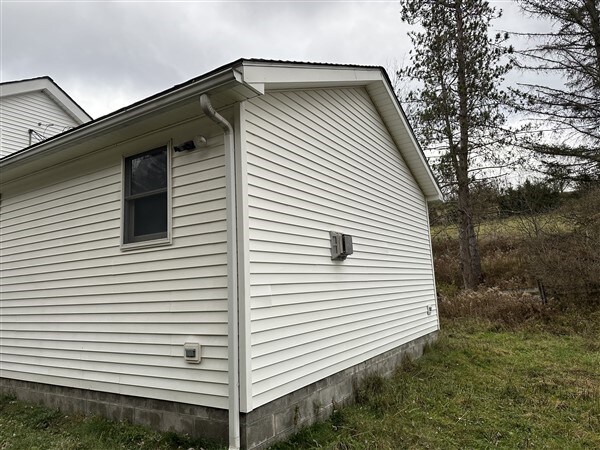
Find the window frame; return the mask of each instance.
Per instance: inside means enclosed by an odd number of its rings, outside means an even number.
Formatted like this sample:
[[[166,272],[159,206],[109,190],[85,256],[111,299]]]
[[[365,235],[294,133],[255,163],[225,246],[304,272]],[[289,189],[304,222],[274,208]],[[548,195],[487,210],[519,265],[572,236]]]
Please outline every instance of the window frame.
[[[121,230],[120,249],[124,251],[136,249],[169,245],[172,244],[172,142],[170,141],[165,144],[154,146],[147,146],[145,150],[140,151],[140,149],[123,154],[121,160]],[[167,201],[167,213],[166,236],[163,232],[150,235],[146,235],[143,239],[131,240],[132,234],[133,221],[129,220],[128,204],[128,200],[131,200],[131,196],[127,196],[128,186],[130,180],[128,176],[126,159],[144,154],[164,148],[166,149],[167,169],[167,185],[166,189]],[[147,192],[139,198],[150,196]],[[163,189],[151,192],[163,192]]]

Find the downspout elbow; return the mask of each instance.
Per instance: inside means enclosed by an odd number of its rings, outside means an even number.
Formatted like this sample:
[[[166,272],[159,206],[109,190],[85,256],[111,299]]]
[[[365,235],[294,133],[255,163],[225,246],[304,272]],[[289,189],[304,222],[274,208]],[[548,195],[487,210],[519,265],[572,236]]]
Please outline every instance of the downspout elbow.
[[[208,94],[201,94],[200,99],[200,104],[203,111],[207,116],[221,127],[226,134],[233,134],[233,129],[230,123],[214,109],[209,97]]]

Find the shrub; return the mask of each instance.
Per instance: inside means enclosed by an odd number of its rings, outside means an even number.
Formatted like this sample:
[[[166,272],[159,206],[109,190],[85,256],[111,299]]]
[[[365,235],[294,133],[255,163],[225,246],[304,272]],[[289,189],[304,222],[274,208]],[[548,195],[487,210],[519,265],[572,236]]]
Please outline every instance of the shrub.
[[[571,195],[570,201],[551,213],[540,214],[533,212],[498,221],[485,222],[478,230],[479,246],[485,286],[496,286],[505,289],[523,289],[537,287],[539,281],[545,286],[547,294],[562,302],[589,303],[600,303],[600,215],[600,188]],[[436,281],[439,294],[447,297],[455,295],[462,287],[457,236],[451,228],[437,226],[432,233],[432,243]]]
[[[495,287],[475,291],[464,290],[454,297],[439,296],[438,305],[441,317],[445,319],[459,319],[466,318],[487,320],[501,327],[512,328],[539,317],[550,310],[542,304],[540,298],[527,293],[511,291],[503,291]]]
[[[564,302],[576,301],[596,303],[600,302],[600,228],[600,189],[595,189],[559,209],[560,221],[555,221],[554,226],[544,228],[528,242],[529,255],[527,263],[532,276],[542,281],[552,295]]]
[[[560,192],[558,188],[547,181],[548,180],[534,181],[526,180],[524,184],[514,188],[510,187],[505,190],[499,198],[499,203],[500,209],[503,215],[509,215],[527,213],[540,213],[549,211],[558,206],[561,198]]]
[[[499,234],[484,236],[480,239],[480,252],[485,285],[490,287],[495,286],[504,289],[514,289],[518,288],[531,287],[535,285],[535,280],[532,280],[527,271],[526,258],[524,239],[518,235],[513,233],[513,235]]]
[[[438,285],[442,284],[450,286],[462,286],[462,276],[460,270],[459,252],[458,247],[458,242],[456,238],[440,236],[432,240],[432,249],[434,257],[434,266],[436,281]]]

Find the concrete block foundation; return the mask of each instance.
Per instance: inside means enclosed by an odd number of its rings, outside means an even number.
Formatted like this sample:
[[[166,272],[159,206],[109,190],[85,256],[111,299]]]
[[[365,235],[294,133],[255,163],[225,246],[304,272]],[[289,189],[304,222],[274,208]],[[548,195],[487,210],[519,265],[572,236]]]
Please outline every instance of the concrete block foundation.
[[[73,388],[4,378],[0,378],[0,389],[3,395],[13,395],[24,401],[43,404],[70,414],[74,413],[103,416],[116,421],[124,421],[144,425],[156,430],[171,431],[209,439],[226,444],[228,437],[228,412],[224,410],[188,404]],[[438,332],[434,332],[297,390],[241,416],[241,440],[243,449],[263,449],[291,435],[306,426],[328,417],[336,407],[353,401],[356,387],[367,375],[375,374],[388,377],[405,357],[417,358],[422,354],[425,346],[436,339]]]
[[[422,355],[424,347],[436,339],[438,333],[434,332],[372,358],[364,362],[325,378],[295,391],[285,396],[257,408],[241,417],[242,447],[249,449],[263,449],[293,434],[302,428],[329,417],[335,408],[353,402],[356,386],[368,375],[376,374],[389,377],[405,357],[416,358]]]

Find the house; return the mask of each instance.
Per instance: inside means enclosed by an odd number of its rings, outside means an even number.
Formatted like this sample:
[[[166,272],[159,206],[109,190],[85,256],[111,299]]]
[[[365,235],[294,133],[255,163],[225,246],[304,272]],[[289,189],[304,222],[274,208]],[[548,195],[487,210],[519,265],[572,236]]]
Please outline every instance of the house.
[[[426,202],[440,200],[440,191],[382,68],[242,59],[3,158],[0,162],[2,228],[1,387],[24,399],[42,401],[69,411],[81,411],[224,440],[232,447],[261,448],[330,413],[334,404],[351,400],[353,385],[368,372],[389,373],[406,353],[417,357],[439,328]]]
[[[48,76],[29,79],[0,83],[0,158],[64,131],[78,126],[91,120],[90,116]]]

